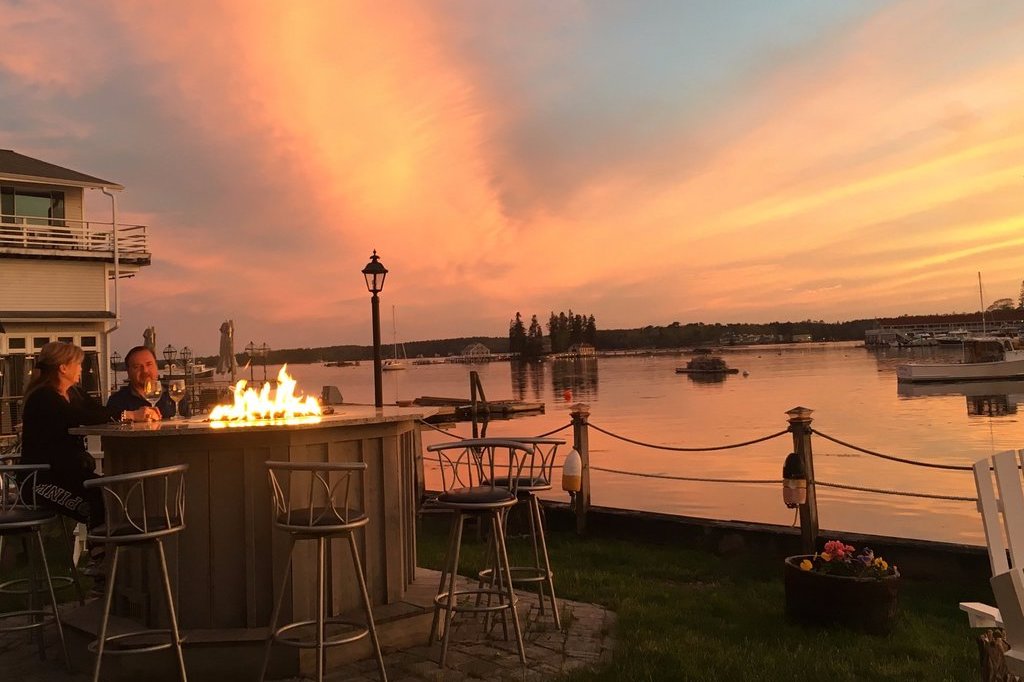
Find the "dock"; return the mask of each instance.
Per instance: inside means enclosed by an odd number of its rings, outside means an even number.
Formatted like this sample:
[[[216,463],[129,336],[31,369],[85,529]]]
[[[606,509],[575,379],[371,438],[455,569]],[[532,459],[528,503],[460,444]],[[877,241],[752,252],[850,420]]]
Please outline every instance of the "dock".
[[[439,408],[438,412],[426,421],[434,422],[468,421],[472,419],[473,405],[471,399],[452,397],[422,396],[412,401],[414,405],[435,407]],[[545,409],[545,402],[539,402],[508,400],[498,400],[494,401],[478,401],[476,408],[478,417],[494,419],[509,419],[517,416],[544,413]]]

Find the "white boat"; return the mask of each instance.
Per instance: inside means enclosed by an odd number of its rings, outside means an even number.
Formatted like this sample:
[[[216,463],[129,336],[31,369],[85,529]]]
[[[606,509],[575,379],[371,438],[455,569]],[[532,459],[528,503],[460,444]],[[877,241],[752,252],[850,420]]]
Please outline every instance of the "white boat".
[[[397,331],[395,311],[394,305],[392,306],[393,326],[393,335],[394,357],[391,359],[384,359],[381,367],[382,371],[390,371],[403,370],[407,369],[405,357],[404,343],[402,346],[402,359],[399,358],[399,345],[397,341]]]
[[[964,357],[962,362],[934,364],[912,363],[898,366],[896,372],[898,382],[938,382],[991,380],[1024,378],[1024,350],[1020,350],[1011,339],[1004,337],[978,336],[968,338],[963,341]]]

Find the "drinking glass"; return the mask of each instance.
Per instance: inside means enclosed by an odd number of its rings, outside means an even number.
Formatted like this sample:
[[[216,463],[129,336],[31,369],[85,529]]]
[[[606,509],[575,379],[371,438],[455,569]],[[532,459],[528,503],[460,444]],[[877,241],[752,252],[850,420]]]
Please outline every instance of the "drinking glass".
[[[174,404],[174,412],[172,418],[174,420],[182,419],[182,417],[179,413],[179,403],[184,397],[186,393],[186,389],[184,380],[177,379],[179,380],[171,380],[168,385],[168,392],[170,397]]]
[[[156,405],[162,396],[163,390],[161,383],[157,380],[147,380],[144,386],[143,397],[149,402],[152,407],[156,408]]]

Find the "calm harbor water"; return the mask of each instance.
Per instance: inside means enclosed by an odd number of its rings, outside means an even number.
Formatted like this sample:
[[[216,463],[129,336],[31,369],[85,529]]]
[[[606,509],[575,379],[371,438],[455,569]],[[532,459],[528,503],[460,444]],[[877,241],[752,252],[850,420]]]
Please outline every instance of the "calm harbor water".
[[[786,429],[786,411],[798,405],[813,408],[814,427],[825,434],[876,452],[933,463],[966,464],[997,451],[1021,446],[1024,440],[1017,408],[1024,399],[1024,382],[897,388],[895,365],[911,360],[940,360],[954,352],[939,348],[869,350],[852,343],[761,346],[725,351],[728,364],[748,372],[707,383],[673,372],[688,356],[618,357],[521,365],[502,362],[470,366],[454,364],[422,365],[384,374],[384,401],[409,400],[421,396],[469,396],[469,370],[478,370],[488,399],[544,400],[548,410],[542,415],[489,423],[487,436],[536,435],[568,423],[571,404],[583,401],[591,406],[591,423],[613,433],[644,442],[681,447],[719,446],[763,437]],[[691,482],[597,472],[592,473],[592,498],[595,505],[713,518],[790,524],[795,515],[782,504],[779,485]],[[979,544],[985,543],[974,503],[887,495],[818,487],[820,527],[829,529]],[[660,451],[620,441],[591,429],[591,464],[598,467],[659,475],[741,479],[780,479],[783,459],[793,448],[790,434],[748,447],[704,453]],[[949,472],[891,462],[850,450],[814,435],[813,444],[817,480],[887,490],[971,497],[975,494],[971,472]],[[347,403],[373,403],[372,362],[355,367],[289,366],[301,389],[313,394],[328,383],[339,387]],[[452,433],[468,437],[471,425],[459,422]],[[427,431],[424,443],[446,440],[446,435]],[[571,429],[559,434],[571,441]]]

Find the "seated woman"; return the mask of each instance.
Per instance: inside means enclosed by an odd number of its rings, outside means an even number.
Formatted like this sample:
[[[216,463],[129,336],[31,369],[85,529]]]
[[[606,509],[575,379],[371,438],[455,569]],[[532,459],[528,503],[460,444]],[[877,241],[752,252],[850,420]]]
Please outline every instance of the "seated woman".
[[[97,476],[95,459],[88,452],[84,437],[69,434],[69,429],[79,426],[122,420],[140,421],[159,420],[159,412],[149,407],[123,412],[107,408],[78,387],[82,372],[83,350],[72,343],[51,342],[43,346],[36,358],[32,377],[26,389],[22,416],[23,422],[22,464],[50,464],[50,470],[39,474],[34,491],[37,500],[46,503],[60,513],[93,527],[103,522],[103,500],[97,488],[86,492],[82,482]]]

